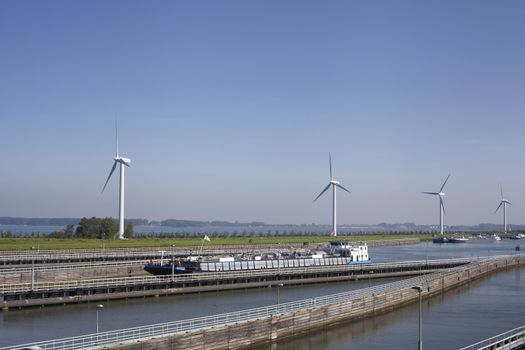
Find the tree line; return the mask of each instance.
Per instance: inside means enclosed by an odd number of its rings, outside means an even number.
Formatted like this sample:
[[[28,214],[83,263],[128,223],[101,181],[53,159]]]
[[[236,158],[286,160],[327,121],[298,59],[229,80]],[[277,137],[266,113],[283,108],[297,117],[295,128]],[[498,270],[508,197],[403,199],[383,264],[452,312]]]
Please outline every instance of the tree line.
[[[118,230],[118,222],[114,219],[110,217],[102,218],[93,217],[89,218],[83,217],[79,222],[76,228],[73,224],[68,224],[64,231],[57,231],[49,234],[48,237],[55,238],[85,238],[108,239],[112,239],[117,238]],[[132,222],[125,222],[124,238],[132,238],[133,234],[134,226]]]

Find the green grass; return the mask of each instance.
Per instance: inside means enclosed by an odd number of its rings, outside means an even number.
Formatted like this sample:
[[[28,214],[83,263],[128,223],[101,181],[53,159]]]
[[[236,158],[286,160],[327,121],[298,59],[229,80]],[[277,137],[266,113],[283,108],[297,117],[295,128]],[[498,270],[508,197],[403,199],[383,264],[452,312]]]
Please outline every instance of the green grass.
[[[27,238],[0,238],[0,250],[20,250],[39,249],[43,250],[58,249],[83,249],[112,248],[140,248],[147,247],[198,246],[203,243],[201,237],[189,238],[164,238],[138,237],[123,241],[117,240],[85,239],[69,239],[47,238],[43,237],[37,238]],[[210,236],[211,241],[205,243],[205,246],[226,245],[263,244],[303,244],[303,242],[314,243],[328,242],[332,238],[323,234],[318,236],[279,236],[257,237],[216,237]],[[432,238],[430,234],[371,234],[365,235],[338,236],[337,239],[341,240],[358,241],[385,240],[407,238],[419,238],[423,240],[428,240]]]

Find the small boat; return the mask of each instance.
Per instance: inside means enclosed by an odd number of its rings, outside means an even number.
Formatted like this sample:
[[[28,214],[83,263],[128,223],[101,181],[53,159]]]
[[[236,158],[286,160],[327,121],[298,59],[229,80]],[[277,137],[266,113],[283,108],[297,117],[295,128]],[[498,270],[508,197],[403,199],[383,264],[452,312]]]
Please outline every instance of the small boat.
[[[448,243],[449,241],[447,237],[443,236],[439,237],[433,238],[433,243]]]
[[[449,240],[447,240],[451,243],[464,243],[468,242],[469,239],[464,237],[457,237],[455,238],[449,238]]]
[[[499,235],[495,234],[491,237],[496,241],[501,241],[501,237]]]

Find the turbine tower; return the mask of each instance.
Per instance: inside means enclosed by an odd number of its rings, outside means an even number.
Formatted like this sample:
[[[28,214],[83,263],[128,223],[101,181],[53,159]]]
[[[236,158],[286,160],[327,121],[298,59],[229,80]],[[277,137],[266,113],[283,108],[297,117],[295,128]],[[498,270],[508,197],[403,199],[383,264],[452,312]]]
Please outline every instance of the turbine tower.
[[[508,200],[504,199],[503,194],[502,187],[501,183],[500,186],[501,200],[499,205],[495,211],[494,213],[495,213],[499,210],[502,205],[503,207],[503,217],[504,233],[507,233],[507,221],[506,208],[507,204],[512,205]]]
[[[119,198],[119,222],[118,239],[124,239],[124,194],[125,166],[129,167],[131,162],[129,158],[119,156],[118,139],[118,134],[117,123],[115,120],[115,127],[116,149],[116,155],[113,159],[114,161],[108,177],[102,190],[103,193],[111,177],[115,170],[118,162],[119,166],[120,175]]]
[[[325,192],[332,186],[333,194],[333,218],[332,223],[333,225],[332,236],[337,236],[336,213],[336,188],[338,187],[347,192],[350,193],[350,191],[349,191],[340,184],[340,182],[333,179],[332,168],[331,155],[329,152],[330,179],[330,182],[314,200],[314,202]]]
[[[443,216],[445,211],[443,202],[443,198],[445,194],[443,190],[450,176],[450,174],[449,174],[442,185],[439,191],[440,192],[423,192],[421,193],[438,196],[439,197],[440,207],[440,234],[443,235]]]

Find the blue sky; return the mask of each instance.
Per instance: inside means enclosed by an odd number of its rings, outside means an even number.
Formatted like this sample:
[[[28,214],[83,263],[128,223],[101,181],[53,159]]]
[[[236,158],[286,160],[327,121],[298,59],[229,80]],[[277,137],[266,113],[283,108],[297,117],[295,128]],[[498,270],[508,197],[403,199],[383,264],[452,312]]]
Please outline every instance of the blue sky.
[[[0,216],[68,217],[117,215],[117,176],[102,196],[100,191],[111,166],[114,149],[114,119],[118,117],[121,153],[132,159],[132,166],[126,174],[126,211],[128,217],[255,221],[274,223],[330,223],[331,212],[330,195],[311,203],[328,181],[328,151],[332,152],[335,176],[353,193],[338,195],[339,223],[415,222],[429,225],[438,221],[438,201],[419,192],[437,190],[448,173],[452,173],[447,189],[445,224],[468,224],[502,221],[493,212],[499,202],[499,182],[503,183],[506,197],[514,204],[509,211],[509,223],[524,223],[525,75],[525,3],[521,1],[40,1],[6,1],[0,1],[0,164]]]

